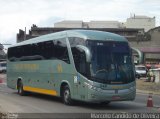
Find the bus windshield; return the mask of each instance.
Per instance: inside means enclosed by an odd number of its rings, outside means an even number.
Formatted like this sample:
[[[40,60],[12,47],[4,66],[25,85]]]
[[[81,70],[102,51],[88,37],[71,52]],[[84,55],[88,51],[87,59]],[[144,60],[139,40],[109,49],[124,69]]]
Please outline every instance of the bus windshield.
[[[121,84],[132,82],[134,80],[133,63],[132,65],[131,51],[128,45],[128,43],[120,42],[112,42],[92,41],[88,41],[88,47],[90,48],[92,56],[91,61],[91,79],[98,82],[114,84],[120,83]]]

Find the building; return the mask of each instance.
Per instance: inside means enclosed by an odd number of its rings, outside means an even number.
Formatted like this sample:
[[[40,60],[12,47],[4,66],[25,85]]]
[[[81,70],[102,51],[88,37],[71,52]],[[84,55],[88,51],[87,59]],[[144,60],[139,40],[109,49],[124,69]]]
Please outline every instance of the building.
[[[117,21],[93,21],[87,22],[79,21],[75,21],[69,20],[71,21],[63,21],[55,23],[54,26],[56,28],[123,28],[124,26],[123,24]]]
[[[59,27],[61,28],[56,27],[58,28],[54,27],[38,27],[35,25],[33,25],[29,31],[29,34],[25,34],[25,31],[24,31],[20,29],[18,34],[17,35],[17,42],[21,42],[28,39],[36,37],[47,34],[56,32],[61,31],[75,29],[81,29],[92,30],[96,30],[110,32],[115,33],[121,35],[125,37],[130,41],[133,41],[138,42],[139,40],[143,40],[138,37],[144,34],[144,29],[135,29],[127,28],[129,29],[123,28],[69,28],[63,27],[65,28],[61,27],[63,28]]]
[[[145,32],[146,32],[151,29],[155,27],[155,17],[151,18],[152,17],[142,16],[138,16],[134,15],[129,18],[127,18],[127,20],[125,24],[125,27],[128,28],[144,28]]]
[[[2,61],[6,59],[6,53],[4,52],[4,48],[3,44],[0,43],[0,61]]]
[[[60,21],[62,22],[58,22],[54,24],[54,27],[57,28],[83,28],[84,21],[83,23],[83,21]]]
[[[149,30],[147,33],[149,36],[146,35],[145,37],[150,37],[151,40],[145,40],[143,41],[141,40],[137,42],[131,42],[131,46],[136,48],[143,52],[144,54],[144,58],[145,56],[146,62],[144,63],[149,64],[160,64],[160,27],[156,27],[154,28]]]
[[[123,23],[118,21],[92,21],[88,22],[78,21],[63,21],[55,23],[54,26],[56,28],[130,28],[135,29],[133,28],[138,29],[144,29],[146,33],[149,29],[155,28],[155,17],[151,18],[152,17],[144,16],[134,15],[129,18],[127,18],[126,22]]]
[[[21,30],[19,30],[19,33],[17,35],[17,42],[21,42],[28,39],[36,37],[47,34],[56,32],[61,31],[74,29],[78,29],[93,30],[97,30],[102,31],[115,33],[121,35],[125,37],[130,41],[128,42],[140,42],[140,40],[143,40],[139,38],[143,37],[144,39],[143,35],[144,33],[144,29],[135,29],[119,28],[63,28],[47,27],[38,27],[35,25],[33,25],[29,31],[29,34],[25,34],[25,31]],[[147,39],[145,40],[149,40],[151,39]]]
[[[58,22],[54,24],[54,27],[38,27],[35,25],[33,25],[29,31],[29,34],[24,34],[26,33],[22,30],[19,30],[19,32],[17,35],[17,42],[20,42],[25,40],[43,35],[60,31],[75,29],[79,29],[96,30],[102,31],[115,33],[123,36],[127,38],[131,46],[138,49],[142,52],[144,53],[144,58],[146,63],[160,63],[160,27],[156,27],[155,29],[155,17],[151,18],[152,17],[142,16],[136,16],[134,15],[127,19],[128,20],[124,23],[123,23],[116,21],[92,21],[88,22],[78,21],[64,21]]]

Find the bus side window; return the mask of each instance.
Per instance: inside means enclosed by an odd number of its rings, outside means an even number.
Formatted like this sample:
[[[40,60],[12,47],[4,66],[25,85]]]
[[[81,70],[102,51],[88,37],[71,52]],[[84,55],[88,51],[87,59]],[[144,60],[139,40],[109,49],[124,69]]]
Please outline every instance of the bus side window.
[[[45,51],[44,55],[46,58],[47,59],[54,59],[54,53],[55,55],[54,49],[54,45],[53,41],[49,41],[45,42]]]
[[[14,48],[9,48],[8,51],[8,59],[13,62],[13,61],[17,61],[18,59],[18,53],[17,49],[19,48],[16,47],[12,47]]]
[[[85,47],[85,40],[81,38],[75,37],[69,37],[69,42],[71,47],[74,47],[78,45],[84,45]]]
[[[7,59],[10,59],[8,60],[13,61],[13,52],[12,48],[8,48]]]
[[[87,75],[86,66],[86,60],[85,53],[84,52],[77,49],[76,46],[79,45],[85,46],[86,44],[85,45],[85,40],[81,38],[75,37],[69,37],[69,42],[70,44],[73,57],[76,69],[78,72],[85,76]]]
[[[83,51],[78,50],[76,47],[73,47],[71,48],[72,52],[75,65],[77,71],[85,76],[86,76],[86,71],[87,73],[86,68],[86,61],[85,52]]]
[[[64,39],[56,39],[58,40],[54,40],[54,56],[55,58],[63,61],[69,64],[70,64],[69,56],[67,47],[66,40]]]

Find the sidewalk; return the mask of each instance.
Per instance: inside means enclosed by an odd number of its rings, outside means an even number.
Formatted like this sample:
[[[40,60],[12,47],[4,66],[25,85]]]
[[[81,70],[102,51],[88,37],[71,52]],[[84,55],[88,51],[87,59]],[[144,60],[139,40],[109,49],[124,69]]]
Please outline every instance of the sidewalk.
[[[143,90],[136,89],[136,91],[137,93],[146,94],[146,95],[151,94],[160,96],[160,92],[147,91]]]
[[[142,78],[143,79],[136,80],[136,89],[137,93],[141,93],[149,95],[148,94],[150,93],[154,95],[159,95],[160,97],[160,83],[151,82],[147,82],[145,78],[144,79]]]
[[[5,119],[7,117],[7,113],[8,112],[4,111],[4,109],[2,109],[1,105],[0,107],[0,119]]]

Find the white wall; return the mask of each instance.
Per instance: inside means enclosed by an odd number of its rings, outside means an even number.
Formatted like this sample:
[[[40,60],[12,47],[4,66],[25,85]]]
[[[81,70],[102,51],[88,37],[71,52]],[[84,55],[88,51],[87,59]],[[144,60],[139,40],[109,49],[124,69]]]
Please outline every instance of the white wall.
[[[128,18],[125,24],[126,26],[126,28],[144,28],[145,30],[146,31],[147,31],[155,27],[155,17],[152,18],[144,16],[133,16],[135,17]]]
[[[82,28],[82,25],[83,21],[61,21],[63,22],[58,22],[54,24],[54,27],[57,28]]]

